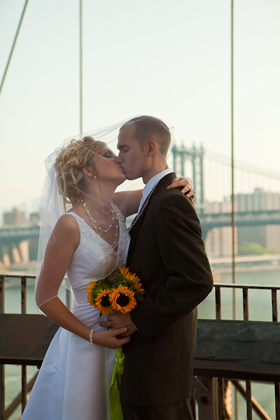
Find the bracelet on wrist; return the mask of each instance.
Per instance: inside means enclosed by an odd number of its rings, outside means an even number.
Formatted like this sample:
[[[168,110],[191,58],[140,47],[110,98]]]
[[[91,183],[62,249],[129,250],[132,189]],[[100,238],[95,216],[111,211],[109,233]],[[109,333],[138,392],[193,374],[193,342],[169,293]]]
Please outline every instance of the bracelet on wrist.
[[[89,340],[92,347],[96,346],[95,345],[95,343],[93,343],[93,337],[92,337],[94,332],[95,332],[92,328],[89,335]]]

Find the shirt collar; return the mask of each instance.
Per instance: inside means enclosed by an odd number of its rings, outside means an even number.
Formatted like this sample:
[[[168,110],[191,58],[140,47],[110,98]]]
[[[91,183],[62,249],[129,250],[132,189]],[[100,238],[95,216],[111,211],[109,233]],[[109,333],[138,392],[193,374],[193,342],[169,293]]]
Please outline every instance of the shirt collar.
[[[166,169],[161,172],[157,174],[150,179],[145,186],[143,190],[143,193],[138,210],[138,213],[146,199],[153,189],[163,177],[173,172],[173,170],[171,169]]]

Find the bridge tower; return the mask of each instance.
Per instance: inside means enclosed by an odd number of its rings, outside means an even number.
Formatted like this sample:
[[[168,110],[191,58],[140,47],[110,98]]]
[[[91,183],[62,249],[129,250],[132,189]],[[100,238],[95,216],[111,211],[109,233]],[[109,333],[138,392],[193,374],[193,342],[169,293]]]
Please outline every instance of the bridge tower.
[[[173,166],[175,173],[179,176],[184,176],[190,174],[185,174],[185,165],[186,161],[190,161],[192,165],[192,178],[194,183],[195,191],[197,198],[195,205],[196,209],[199,214],[203,213],[205,204],[204,199],[204,189],[203,168],[204,150],[202,146],[200,148],[196,148],[194,144],[192,148],[187,148],[183,145],[179,147],[175,145],[172,147],[173,161]]]

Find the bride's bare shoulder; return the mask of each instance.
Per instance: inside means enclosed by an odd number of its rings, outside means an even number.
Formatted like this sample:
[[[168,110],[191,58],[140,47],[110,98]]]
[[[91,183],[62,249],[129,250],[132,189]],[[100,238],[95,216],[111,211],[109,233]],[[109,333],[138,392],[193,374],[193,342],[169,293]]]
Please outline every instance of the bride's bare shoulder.
[[[78,234],[79,230],[78,225],[76,220],[72,213],[66,213],[60,217],[57,222],[55,226],[54,231],[66,231],[72,234],[77,232]]]

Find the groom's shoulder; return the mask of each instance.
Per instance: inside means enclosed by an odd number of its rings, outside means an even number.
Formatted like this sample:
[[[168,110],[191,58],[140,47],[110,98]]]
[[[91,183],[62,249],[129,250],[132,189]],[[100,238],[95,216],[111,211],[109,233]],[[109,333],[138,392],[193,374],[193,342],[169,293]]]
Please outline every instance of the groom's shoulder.
[[[184,188],[178,188],[168,189],[165,187],[160,189],[157,202],[159,206],[168,207],[180,206],[187,207],[194,207],[190,199],[185,196],[181,191]]]

